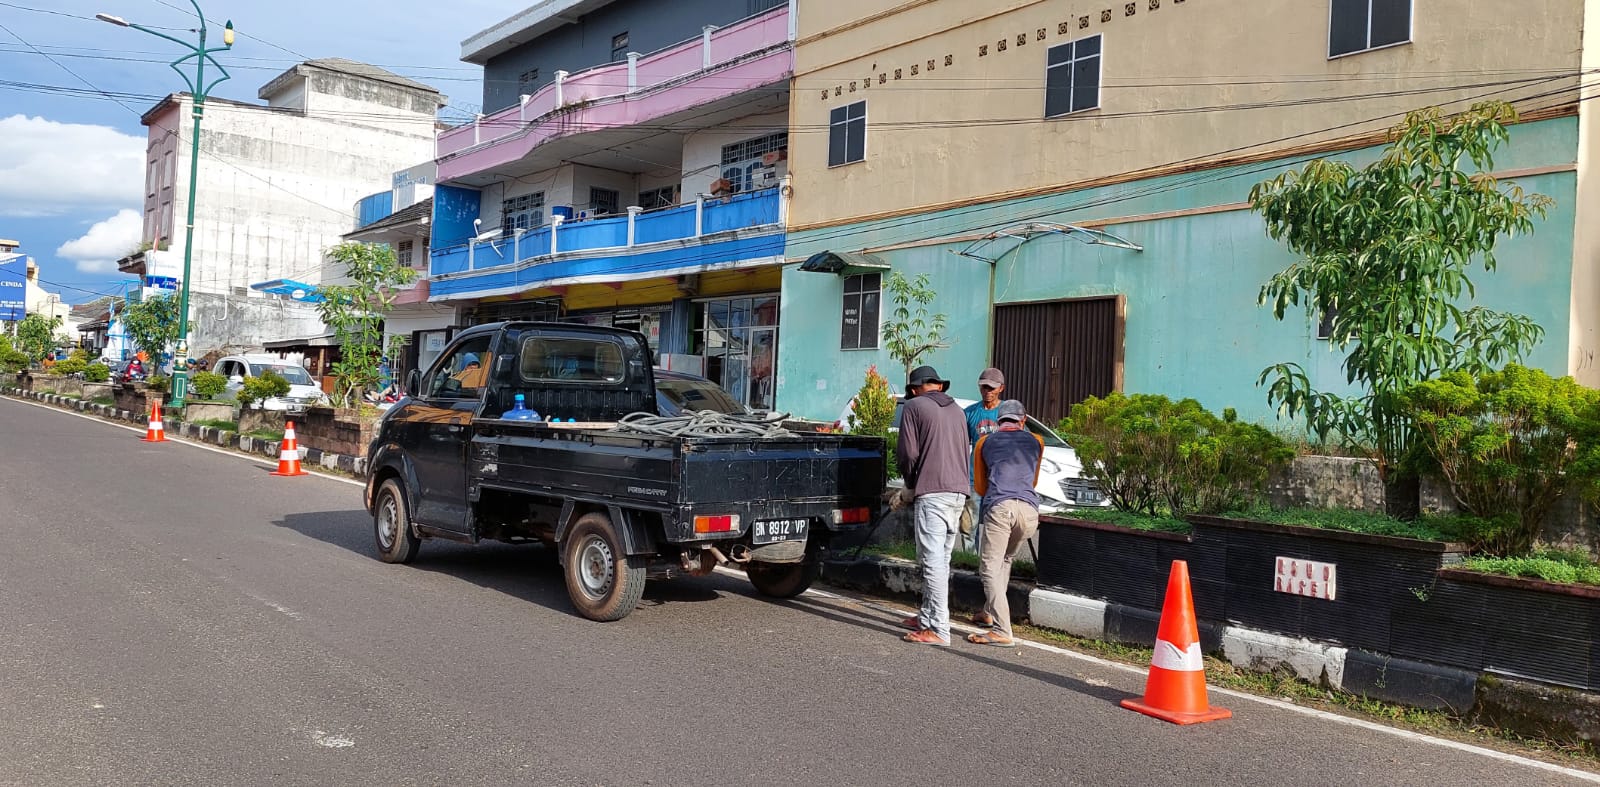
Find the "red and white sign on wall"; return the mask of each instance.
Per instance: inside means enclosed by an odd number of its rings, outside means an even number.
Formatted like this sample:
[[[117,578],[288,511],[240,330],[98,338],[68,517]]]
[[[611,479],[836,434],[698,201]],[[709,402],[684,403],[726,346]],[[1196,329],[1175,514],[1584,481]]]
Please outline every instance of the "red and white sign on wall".
[[[1283,557],[1277,557],[1274,581],[1274,591],[1327,600],[1335,600],[1337,589],[1337,573],[1335,564]]]

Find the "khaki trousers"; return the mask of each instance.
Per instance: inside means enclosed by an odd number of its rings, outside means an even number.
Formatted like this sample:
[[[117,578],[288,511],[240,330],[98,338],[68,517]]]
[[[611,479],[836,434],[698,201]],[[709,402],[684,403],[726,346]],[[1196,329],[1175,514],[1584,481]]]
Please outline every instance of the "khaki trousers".
[[[1007,592],[1012,569],[1013,556],[1023,542],[1031,538],[1038,530],[1038,508],[1021,500],[1006,500],[987,508],[981,525],[982,535],[979,573],[986,596],[985,611],[994,619],[996,631],[1008,638],[1013,637]]]

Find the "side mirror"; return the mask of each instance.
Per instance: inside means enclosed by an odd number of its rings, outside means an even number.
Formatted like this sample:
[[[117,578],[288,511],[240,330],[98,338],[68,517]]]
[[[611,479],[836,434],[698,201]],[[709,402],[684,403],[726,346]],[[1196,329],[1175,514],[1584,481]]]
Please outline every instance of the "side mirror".
[[[407,375],[402,392],[408,396],[413,396],[417,395],[420,389],[420,371],[416,369],[412,369]]]

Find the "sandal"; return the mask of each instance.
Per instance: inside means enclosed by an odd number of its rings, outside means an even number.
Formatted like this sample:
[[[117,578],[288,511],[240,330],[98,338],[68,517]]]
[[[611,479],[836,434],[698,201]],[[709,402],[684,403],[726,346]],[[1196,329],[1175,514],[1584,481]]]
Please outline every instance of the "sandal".
[[[903,636],[902,639],[907,642],[932,645],[943,647],[948,647],[950,644],[949,640],[939,637],[934,631],[927,629],[922,629],[915,632],[909,633]]]
[[[971,623],[977,626],[985,628],[993,628],[995,625],[995,619],[986,612],[977,612],[972,615],[970,619]]]
[[[919,615],[913,615],[902,620],[898,623],[901,627],[912,631],[917,631],[922,629]]]
[[[968,635],[967,639],[970,643],[1000,647],[1015,647],[1015,641],[995,632],[981,632]]]

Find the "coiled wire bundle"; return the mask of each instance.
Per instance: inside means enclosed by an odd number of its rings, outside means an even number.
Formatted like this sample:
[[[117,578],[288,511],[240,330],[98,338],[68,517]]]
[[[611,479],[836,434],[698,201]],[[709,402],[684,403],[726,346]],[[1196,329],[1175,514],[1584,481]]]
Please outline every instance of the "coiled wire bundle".
[[[613,427],[612,431],[663,437],[741,437],[763,439],[789,437],[795,434],[780,425],[790,417],[787,413],[766,412],[754,414],[726,414],[713,411],[700,411],[689,415],[667,417],[645,412],[638,412],[627,415]]]

